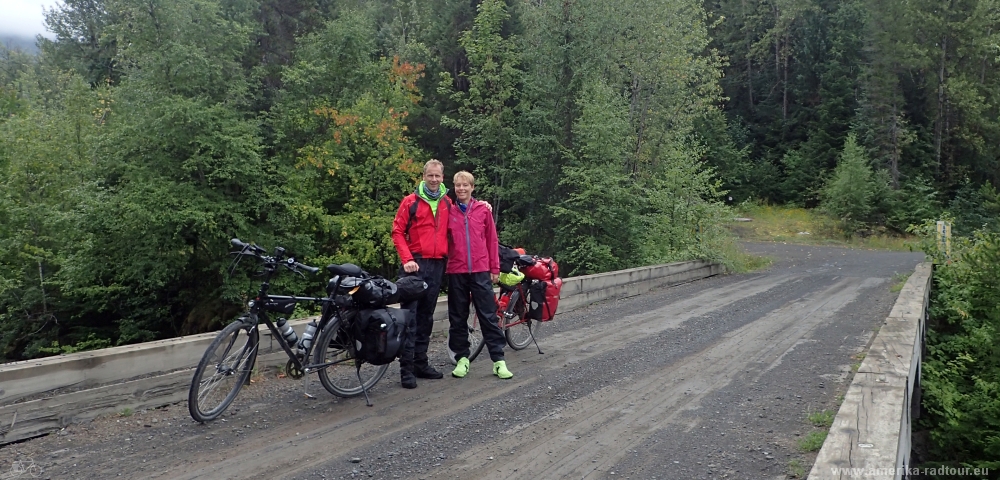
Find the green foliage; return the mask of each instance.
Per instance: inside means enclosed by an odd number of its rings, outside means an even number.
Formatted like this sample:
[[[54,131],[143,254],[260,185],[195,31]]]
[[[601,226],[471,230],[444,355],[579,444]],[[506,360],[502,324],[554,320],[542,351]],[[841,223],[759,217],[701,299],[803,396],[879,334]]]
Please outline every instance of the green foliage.
[[[831,215],[840,220],[846,235],[850,235],[870,221],[881,185],[879,179],[874,174],[863,148],[859,146],[854,135],[849,135],[846,141],[837,166],[821,194],[822,208]]]
[[[886,180],[879,181],[876,185],[884,188],[876,196],[882,199],[876,209],[884,218],[885,225],[899,232],[903,232],[911,225],[917,225],[929,219],[937,218],[941,212],[941,207],[938,199],[939,195],[930,182],[922,177],[917,177],[904,182],[898,190],[888,190]]]
[[[87,338],[72,345],[62,345],[57,341],[53,341],[50,347],[39,347],[38,352],[46,354],[65,354],[105,348],[112,346],[111,340],[106,338],[98,338],[95,334],[90,333]]]
[[[567,276],[590,274],[623,268],[630,265],[636,253],[638,217],[635,213],[637,197],[630,189],[623,162],[627,155],[626,150],[630,135],[626,105],[621,97],[606,85],[598,81],[586,85],[579,107],[582,113],[573,126],[578,150],[567,154],[568,158],[562,167],[561,178],[558,185],[566,198],[552,207],[552,216],[555,220],[556,246],[560,260],[572,267]]]
[[[465,164],[480,180],[477,184],[477,196],[498,204],[506,182],[510,182],[508,168],[511,164],[514,145],[515,114],[520,94],[519,88],[522,74],[515,38],[502,36],[503,23],[510,18],[504,0],[486,0],[479,4],[473,27],[463,33],[458,43],[465,49],[469,70],[460,75],[467,83],[467,90],[456,89],[456,80],[447,72],[441,72],[439,92],[450,95],[452,101],[458,105],[457,116],[446,116],[441,119],[443,125],[462,132],[454,144],[460,166]]]
[[[923,422],[930,430],[935,460],[928,465],[963,466],[996,469],[1000,468],[1000,385],[1000,262],[1000,234],[979,231],[969,238],[959,237],[953,241],[951,258],[946,258],[936,248],[933,223],[928,222],[915,230],[923,234],[925,251],[935,260],[935,271],[931,293],[930,314],[921,382],[923,395],[922,402],[928,416]]]
[[[990,183],[985,183],[978,187],[967,181],[959,190],[949,205],[948,210],[954,215],[955,221],[953,227],[953,232],[958,235],[967,236],[976,230],[982,229],[987,231],[1000,232],[1000,194]]]

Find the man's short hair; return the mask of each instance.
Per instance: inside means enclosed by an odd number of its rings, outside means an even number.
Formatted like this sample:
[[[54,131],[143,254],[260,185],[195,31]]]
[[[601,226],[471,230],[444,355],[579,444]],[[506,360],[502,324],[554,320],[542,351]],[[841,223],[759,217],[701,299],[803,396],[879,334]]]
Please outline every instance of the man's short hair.
[[[442,162],[436,159],[431,159],[425,163],[425,164],[421,173],[425,174],[431,166],[435,166],[440,167],[443,174],[444,170],[444,166]]]
[[[468,171],[463,170],[458,172],[454,175],[453,184],[457,184],[460,180],[464,180],[474,187],[475,185],[475,177]]]

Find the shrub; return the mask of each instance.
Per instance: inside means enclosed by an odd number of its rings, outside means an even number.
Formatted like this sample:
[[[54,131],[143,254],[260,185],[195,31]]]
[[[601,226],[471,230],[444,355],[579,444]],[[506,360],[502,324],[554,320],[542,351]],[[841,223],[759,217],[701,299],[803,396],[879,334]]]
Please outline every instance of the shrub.
[[[879,192],[885,189],[878,183],[881,179],[875,176],[864,150],[857,142],[855,137],[852,133],[847,139],[839,161],[830,179],[821,192],[821,208],[841,222],[846,235],[850,236],[870,221]]]
[[[951,258],[946,258],[936,250],[933,222],[928,222],[917,230],[924,236],[924,248],[934,259],[936,268],[930,302],[930,318],[926,340],[927,354],[923,361],[921,384],[923,393],[922,404],[928,414],[923,421],[931,435],[933,465],[1000,469],[1000,234],[978,231],[971,237],[956,237],[953,242]]]

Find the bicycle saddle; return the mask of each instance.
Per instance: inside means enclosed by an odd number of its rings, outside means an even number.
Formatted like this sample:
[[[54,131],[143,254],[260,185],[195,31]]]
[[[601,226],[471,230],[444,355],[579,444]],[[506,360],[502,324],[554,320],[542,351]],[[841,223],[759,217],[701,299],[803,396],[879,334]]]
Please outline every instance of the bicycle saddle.
[[[341,275],[355,277],[360,277],[364,271],[358,266],[350,263],[346,263],[341,265],[333,264],[327,266],[327,270],[334,275]]]

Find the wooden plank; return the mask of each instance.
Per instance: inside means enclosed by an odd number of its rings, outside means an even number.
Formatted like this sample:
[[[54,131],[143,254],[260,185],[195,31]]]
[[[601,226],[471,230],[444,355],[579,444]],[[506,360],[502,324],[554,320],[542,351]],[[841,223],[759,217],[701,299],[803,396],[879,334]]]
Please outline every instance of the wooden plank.
[[[841,468],[869,469],[868,473],[903,466],[898,464],[897,459],[903,435],[908,439],[904,442],[908,447],[909,429],[909,398],[906,387],[906,379],[892,374],[859,372],[849,388],[824,444],[818,455],[808,478],[813,479],[844,478],[901,478],[897,475],[854,475],[836,470]],[[902,472],[900,468],[894,473]]]
[[[901,291],[897,300],[889,314],[889,318],[899,318],[916,319],[923,316],[926,309],[927,301],[931,284],[932,264],[925,262],[917,266],[914,272],[908,279]]]

